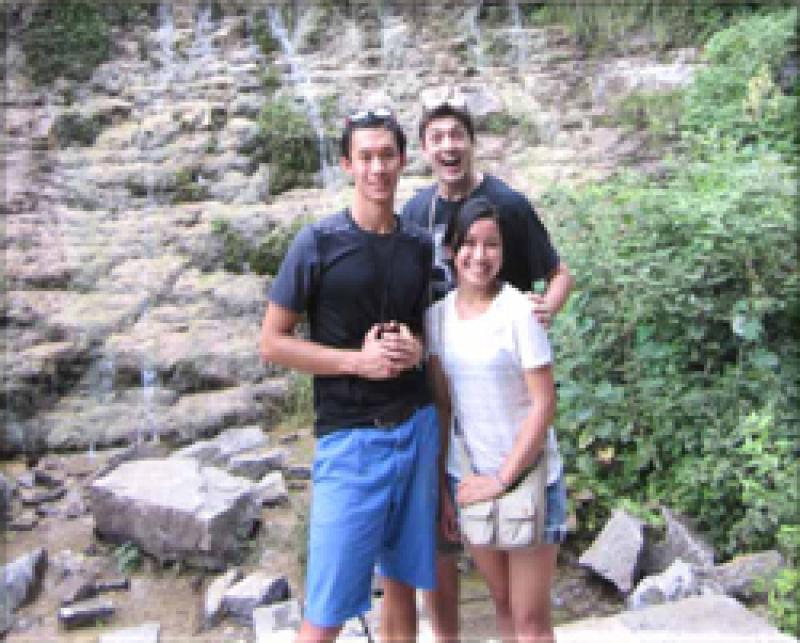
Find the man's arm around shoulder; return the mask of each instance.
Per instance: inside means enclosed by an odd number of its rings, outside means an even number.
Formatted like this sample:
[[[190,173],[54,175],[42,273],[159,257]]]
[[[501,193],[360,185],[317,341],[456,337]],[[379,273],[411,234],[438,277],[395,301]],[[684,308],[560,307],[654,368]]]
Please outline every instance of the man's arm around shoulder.
[[[564,306],[574,285],[574,280],[567,265],[563,260],[559,260],[557,266],[548,278],[547,290],[542,294],[530,293],[529,298],[531,302],[533,312],[537,319],[545,328],[549,327],[553,318]]]

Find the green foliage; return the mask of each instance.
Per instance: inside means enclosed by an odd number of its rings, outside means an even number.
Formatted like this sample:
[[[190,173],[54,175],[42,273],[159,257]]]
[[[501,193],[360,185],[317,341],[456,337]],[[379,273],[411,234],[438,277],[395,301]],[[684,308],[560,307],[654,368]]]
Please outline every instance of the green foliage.
[[[686,1],[644,0],[640,2],[588,2],[576,0],[574,2],[530,3],[524,11],[525,21],[537,25],[557,24],[564,25],[570,30],[578,43],[594,53],[613,52],[624,52],[636,45],[634,35],[643,35],[658,48],[679,47],[704,41],[710,34],[724,26],[734,17],[754,10],[747,3],[703,3]]]
[[[82,81],[88,79],[96,66],[108,59],[111,47],[111,30],[114,25],[126,25],[139,18],[153,4],[146,2],[105,2],[101,0],[60,0],[56,2],[39,2],[34,10],[30,21],[21,34],[21,43],[32,80],[37,84],[47,84],[61,76],[73,80]]]
[[[290,375],[288,395],[286,397],[282,421],[288,428],[301,428],[311,426],[314,420],[313,397],[313,378],[309,375],[292,371]]]
[[[96,116],[89,116],[76,112],[65,112],[57,118],[53,128],[53,132],[60,147],[67,147],[73,144],[84,146],[93,145],[104,126],[102,119]]]
[[[174,192],[172,198],[172,203],[200,201],[208,198],[208,191],[207,187],[198,181],[198,173],[196,169],[188,168],[182,168],[177,171],[174,178]]]
[[[688,142],[694,146],[696,155],[716,152],[733,142],[737,147],[775,150],[785,154],[796,154],[800,143],[800,132],[798,128],[798,83],[789,94],[782,92],[776,79],[782,65],[792,51],[796,52],[798,11],[794,8],[782,12],[759,14],[743,19],[731,28],[715,34],[704,49],[710,67],[699,71],[695,82],[687,92],[682,127]]]
[[[776,539],[786,558],[787,564],[786,568],[780,571],[769,585],[768,603],[770,617],[780,629],[795,636],[800,636],[800,570],[797,565],[800,561],[800,524],[782,525]]]
[[[267,95],[272,94],[278,89],[279,89],[282,83],[280,75],[276,67],[269,65],[264,67],[261,76],[261,84],[262,88]]]
[[[542,199],[558,216],[560,245],[578,279],[578,287],[554,330],[559,388],[559,427],[569,482],[574,492],[591,491],[596,501],[581,505],[579,519],[583,537],[597,530],[621,497],[642,508],[658,502],[693,517],[724,556],[776,546],[776,535],[800,521],[797,405],[800,355],[795,338],[800,322],[800,294],[797,260],[797,146],[787,146],[777,132],[790,132],[794,114],[756,110],[746,132],[728,114],[734,104],[741,114],[746,91],[708,92],[709,77],[721,87],[733,86],[741,69],[726,62],[742,59],[718,44],[709,48],[715,61],[681,99],[678,158],[664,165],[663,179],[631,173],[579,190],[552,190]],[[793,12],[777,11],[770,19],[748,16],[711,40],[715,43],[747,42],[749,63],[759,78],[785,55]],[[796,578],[788,575],[775,596],[775,604],[786,605],[796,590]],[[757,23],[771,35],[763,46],[753,42]],[[716,128],[716,138],[708,136],[706,145],[696,144],[701,132]],[[776,86],[771,96],[777,103],[787,97]],[[792,615],[784,609],[779,619],[791,623]]]
[[[100,10],[98,3],[88,0],[63,0],[59,2],[44,2],[37,4],[30,25],[23,35],[22,46],[32,78],[36,84],[45,84],[62,75],[73,80],[84,80],[88,78],[95,66],[107,59],[110,51],[110,26]]]
[[[231,272],[241,273],[247,268],[256,274],[267,275],[276,273],[291,242],[304,224],[309,223],[307,219],[299,218],[286,225],[278,225],[274,227],[259,240],[253,243],[248,241],[225,219],[218,218],[211,221],[211,230],[213,234],[221,239],[223,246],[223,268]]]
[[[299,110],[288,97],[276,97],[264,106],[258,120],[260,131],[252,148],[248,152],[254,163],[270,163],[270,193],[278,194],[294,187],[310,187],[313,183],[313,176],[320,168],[320,162],[317,137],[307,116]]]
[[[119,571],[123,574],[129,574],[136,571],[141,567],[142,561],[142,554],[138,546],[132,542],[128,541],[114,549],[112,553]]]
[[[656,146],[663,145],[678,139],[680,135],[680,121],[682,113],[683,99],[683,92],[679,90],[664,92],[634,92],[623,97],[612,109],[613,115],[611,119],[612,124],[617,124],[633,131],[647,131],[650,145]]]

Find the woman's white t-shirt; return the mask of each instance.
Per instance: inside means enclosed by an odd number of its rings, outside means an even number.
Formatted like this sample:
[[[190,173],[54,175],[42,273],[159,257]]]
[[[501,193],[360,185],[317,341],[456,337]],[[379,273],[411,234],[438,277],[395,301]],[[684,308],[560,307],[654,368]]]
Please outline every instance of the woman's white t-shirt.
[[[459,319],[455,306],[456,290],[452,292],[429,308],[426,314],[426,330],[429,354],[438,356],[448,380],[453,410],[465,439],[474,467],[481,473],[493,473],[500,469],[533,403],[525,379],[524,371],[552,363],[552,353],[546,332],[534,317],[528,298],[511,285],[504,284],[486,311],[475,318]],[[553,426],[548,429],[546,448],[549,483],[555,482],[561,474],[562,465]],[[459,479],[460,473],[454,449],[449,448],[448,472]],[[454,438],[451,428],[451,446]]]

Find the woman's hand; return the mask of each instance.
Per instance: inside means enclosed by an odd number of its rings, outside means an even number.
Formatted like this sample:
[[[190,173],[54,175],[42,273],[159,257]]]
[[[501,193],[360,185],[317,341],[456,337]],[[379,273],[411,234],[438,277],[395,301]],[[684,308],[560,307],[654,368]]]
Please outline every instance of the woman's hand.
[[[495,498],[501,495],[505,490],[504,486],[496,476],[488,475],[471,475],[464,478],[458,487],[456,498],[459,505],[466,505]]]

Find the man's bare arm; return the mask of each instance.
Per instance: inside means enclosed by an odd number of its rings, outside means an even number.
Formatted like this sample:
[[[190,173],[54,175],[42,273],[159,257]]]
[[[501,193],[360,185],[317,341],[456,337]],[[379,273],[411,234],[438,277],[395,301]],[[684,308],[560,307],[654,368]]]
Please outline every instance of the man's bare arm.
[[[565,262],[560,261],[553,273],[549,276],[547,290],[542,294],[530,293],[529,298],[532,305],[532,310],[537,319],[545,328],[549,328],[552,319],[563,307],[569,296],[574,284],[574,280]]]
[[[260,354],[263,360],[315,375],[353,375],[367,379],[387,379],[396,376],[401,370],[392,359],[390,352],[379,340],[379,326],[373,326],[365,337],[361,349],[342,349],[330,347],[296,336],[293,332],[302,315],[271,302],[269,302],[262,324],[260,342]]]

